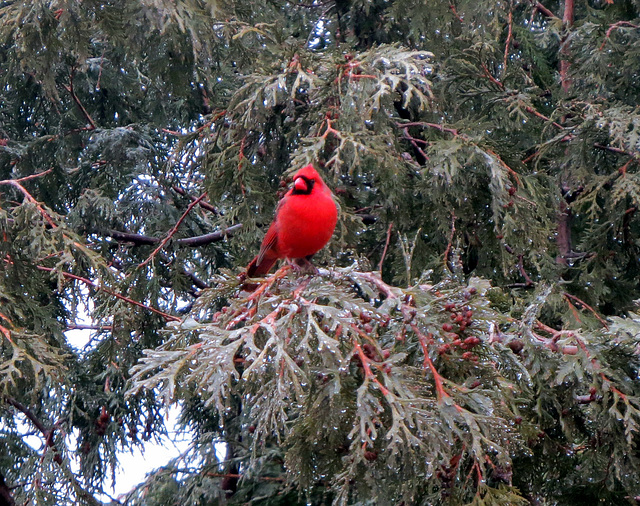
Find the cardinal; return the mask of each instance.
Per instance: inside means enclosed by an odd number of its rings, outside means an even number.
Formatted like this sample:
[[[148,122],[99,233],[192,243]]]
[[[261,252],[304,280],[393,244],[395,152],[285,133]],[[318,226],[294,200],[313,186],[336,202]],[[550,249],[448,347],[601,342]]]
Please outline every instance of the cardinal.
[[[284,258],[290,260],[304,259],[306,261],[326,245],[334,232],[337,220],[337,207],[330,190],[312,165],[307,165],[294,175],[293,186],[280,201],[276,209],[275,217],[264,238],[258,255],[251,261],[247,268],[247,277],[256,277],[266,275],[278,259]]]

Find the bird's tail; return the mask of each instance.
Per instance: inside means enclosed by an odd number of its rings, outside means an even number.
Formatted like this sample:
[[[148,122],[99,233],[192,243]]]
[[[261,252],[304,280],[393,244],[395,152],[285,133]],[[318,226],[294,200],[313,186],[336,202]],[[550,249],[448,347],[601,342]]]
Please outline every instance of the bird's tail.
[[[272,267],[276,262],[278,258],[263,257],[259,264],[257,263],[259,258],[257,255],[249,264],[247,267],[246,272],[247,277],[260,277],[266,275],[270,271]]]

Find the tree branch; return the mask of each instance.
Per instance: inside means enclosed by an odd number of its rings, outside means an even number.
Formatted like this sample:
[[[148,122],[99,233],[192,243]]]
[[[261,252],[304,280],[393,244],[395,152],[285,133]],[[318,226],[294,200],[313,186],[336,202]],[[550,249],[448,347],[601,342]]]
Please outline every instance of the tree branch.
[[[630,22],[626,21],[619,21],[611,25],[610,25],[605,35],[605,37],[599,49],[601,51],[603,50],[607,42],[610,38],[612,31],[616,29],[621,27],[640,28],[640,25],[636,25]]]
[[[199,197],[191,202],[185,211],[175,224],[170,230],[166,237],[161,241],[159,245],[149,256],[146,260],[139,264],[139,268],[143,266],[150,262],[164,247],[170,240],[177,231],[179,227],[186,217],[191,211],[201,200],[205,198],[206,192]]]
[[[70,81],[69,85],[63,85],[65,89],[69,92],[72,98],[86,119],[90,126],[90,130],[96,130],[96,125],[86,109],[75,93],[73,86],[73,80],[75,72],[75,68],[72,68],[70,75]]]
[[[182,246],[193,247],[205,245],[214,242],[218,242],[234,235],[237,231],[241,229],[243,225],[242,222],[231,226],[224,230],[218,231],[203,235],[189,238],[183,238],[176,241],[177,244]]]
[[[554,13],[544,6],[541,2],[537,2],[534,7],[537,10],[547,17],[552,18],[557,18],[557,17]]]
[[[236,232],[242,228],[242,222],[231,226],[226,229],[194,237],[177,239],[175,243],[180,246],[189,247],[196,247],[223,240],[228,237],[232,237]],[[105,233],[118,241],[132,243],[136,245],[151,245],[161,243],[161,239],[149,236],[112,230],[110,230]]]
[[[217,210],[214,206],[209,203],[205,201],[200,201],[199,206],[217,215],[221,213]],[[198,198],[190,195],[183,189],[175,185],[171,188],[182,196],[186,196],[192,200],[192,201]]]
[[[53,432],[51,428],[47,428],[28,407],[24,405],[15,399],[11,397],[5,397],[5,401],[9,404],[14,407],[19,411],[23,413],[41,433],[45,438],[46,443],[49,447],[53,446],[52,433]]]
[[[60,274],[66,278],[77,280],[96,290],[101,290],[108,294],[126,302],[150,311],[161,316],[168,321],[182,321],[181,318],[165,313],[160,310],[144,304],[122,295],[99,285],[86,278],[63,271],[57,271],[56,269],[37,265],[36,267],[40,270],[48,272],[60,272]]]

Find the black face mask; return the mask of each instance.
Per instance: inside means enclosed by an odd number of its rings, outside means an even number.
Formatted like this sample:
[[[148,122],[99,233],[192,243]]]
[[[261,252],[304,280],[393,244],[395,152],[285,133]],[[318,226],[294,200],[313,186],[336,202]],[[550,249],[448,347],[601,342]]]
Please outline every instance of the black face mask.
[[[311,192],[316,181],[305,176],[301,175],[296,178],[296,180],[300,179],[304,180],[306,184],[306,188],[297,188],[294,182],[294,188],[290,195],[309,195]]]

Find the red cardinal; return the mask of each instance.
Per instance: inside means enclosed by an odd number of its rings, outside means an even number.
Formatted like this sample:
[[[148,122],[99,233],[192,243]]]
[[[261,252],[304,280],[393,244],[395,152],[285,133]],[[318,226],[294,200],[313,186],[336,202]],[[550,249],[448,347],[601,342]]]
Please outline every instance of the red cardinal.
[[[275,217],[264,238],[258,254],[247,267],[247,276],[254,277],[266,275],[279,258],[295,259],[308,258],[324,247],[331,238],[337,222],[337,208],[330,190],[312,165],[308,165],[295,173],[293,186],[278,204]]]

